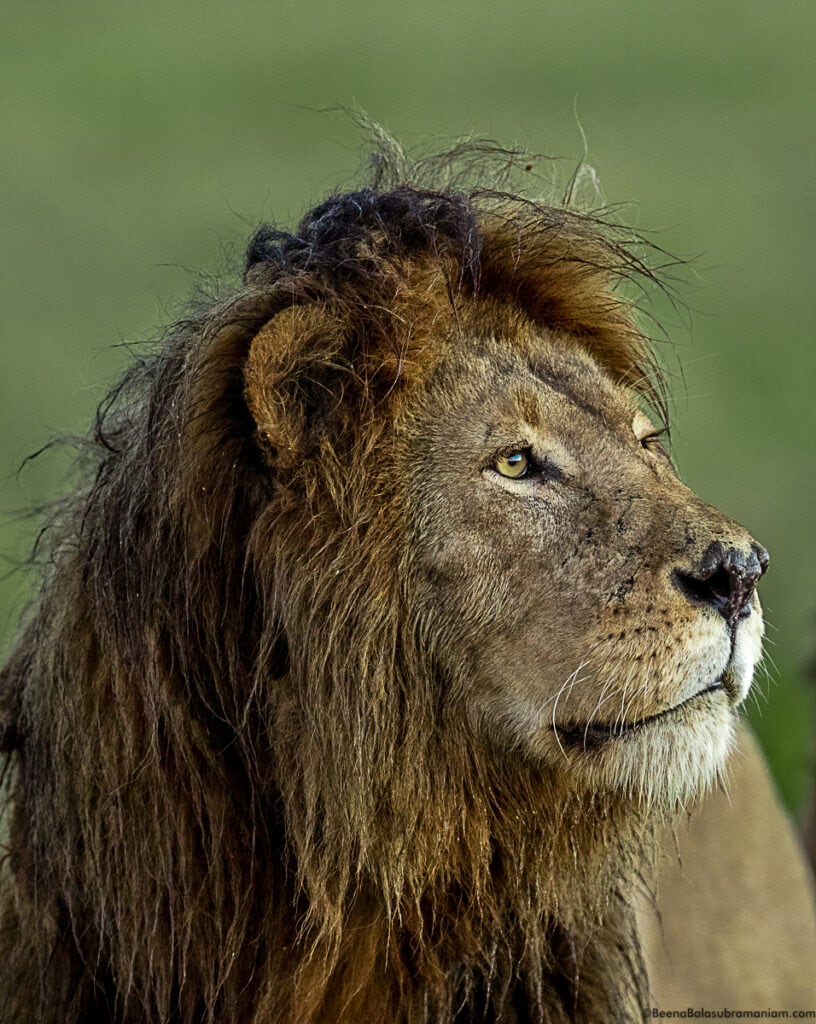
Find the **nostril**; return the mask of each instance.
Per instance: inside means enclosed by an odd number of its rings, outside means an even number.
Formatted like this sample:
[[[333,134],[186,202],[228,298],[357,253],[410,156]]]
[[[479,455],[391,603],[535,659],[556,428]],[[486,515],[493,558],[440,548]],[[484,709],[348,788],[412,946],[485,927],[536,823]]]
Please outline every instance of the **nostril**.
[[[730,600],[732,585],[732,580],[731,576],[725,569],[721,567],[707,580],[701,582],[703,586],[707,586],[709,591],[714,598],[726,601]]]
[[[768,554],[760,545],[752,544],[749,551],[742,551],[735,547],[726,549],[720,542],[712,542],[696,566],[687,571],[676,569],[672,572],[673,583],[692,604],[706,606],[715,610],[730,623],[750,613],[750,605],[755,585],[769,564]]]
[[[715,607],[724,610],[730,604],[731,596],[731,576],[724,568],[720,567],[708,578],[702,579],[676,569],[673,573],[673,578],[675,585],[692,603]]]

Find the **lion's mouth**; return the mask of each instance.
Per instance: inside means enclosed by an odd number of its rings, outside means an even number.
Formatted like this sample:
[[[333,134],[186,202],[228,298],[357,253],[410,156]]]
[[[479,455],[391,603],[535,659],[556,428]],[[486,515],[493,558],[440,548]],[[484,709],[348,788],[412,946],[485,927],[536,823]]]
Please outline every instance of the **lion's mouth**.
[[[557,737],[562,745],[586,750],[595,749],[604,744],[634,734],[649,726],[674,715],[702,697],[726,688],[722,675],[712,683],[674,706],[658,713],[633,721],[576,724],[564,726],[560,725],[553,727]]]

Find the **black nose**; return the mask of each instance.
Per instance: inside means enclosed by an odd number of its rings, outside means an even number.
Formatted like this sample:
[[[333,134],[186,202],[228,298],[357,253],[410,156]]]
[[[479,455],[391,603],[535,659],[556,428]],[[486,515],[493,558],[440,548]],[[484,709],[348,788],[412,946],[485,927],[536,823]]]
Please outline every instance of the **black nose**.
[[[752,544],[748,552],[732,547],[726,548],[720,541],[711,543],[698,564],[689,571],[674,570],[673,579],[676,586],[693,604],[711,607],[721,614],[730,625],[738,618],[749,614],[749,605],[756,583],[769,566],[768,552],[758,544]]]

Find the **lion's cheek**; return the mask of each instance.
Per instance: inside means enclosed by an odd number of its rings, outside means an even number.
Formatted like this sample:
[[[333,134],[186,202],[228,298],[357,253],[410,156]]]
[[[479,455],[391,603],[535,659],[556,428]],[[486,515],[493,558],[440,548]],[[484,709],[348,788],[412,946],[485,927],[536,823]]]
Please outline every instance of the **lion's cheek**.
[[[472,702],[472,712],[491,737],[506,745],[539,756],[542,734],[552,731],[553,723],[581,699],[579,695],[587,686],[586,642],[583,637],[565,631],[557,620],[542,614],[535,632],[524,629],[513,635],[500,630],[485,633],[468,666],[468,689]]]

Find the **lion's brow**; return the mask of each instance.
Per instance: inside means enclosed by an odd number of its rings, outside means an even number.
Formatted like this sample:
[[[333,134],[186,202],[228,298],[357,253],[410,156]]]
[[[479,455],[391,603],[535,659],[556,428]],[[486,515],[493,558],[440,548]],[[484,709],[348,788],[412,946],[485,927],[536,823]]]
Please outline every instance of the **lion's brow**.
[[[602,417],[601,411],[587,400],[573,388],[569,381],[552,373],[550,369],[535,361],[530,361],[528,365],[531,372],[539,382],[562,396],[573,405],[595,417]]]

